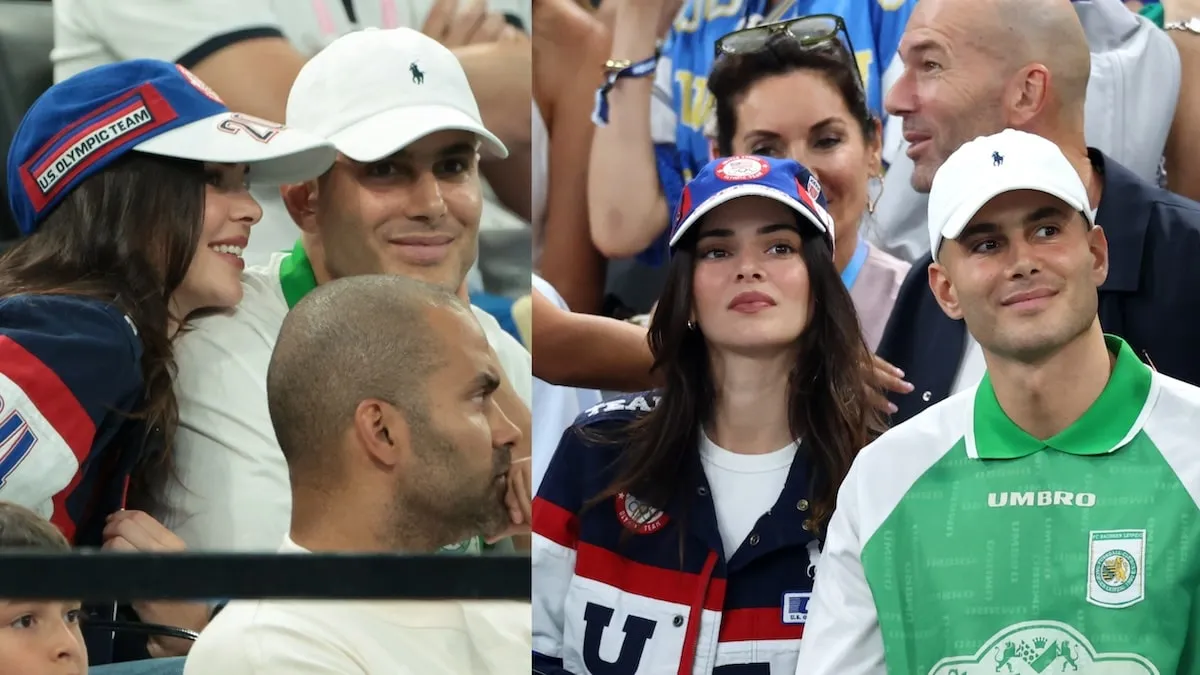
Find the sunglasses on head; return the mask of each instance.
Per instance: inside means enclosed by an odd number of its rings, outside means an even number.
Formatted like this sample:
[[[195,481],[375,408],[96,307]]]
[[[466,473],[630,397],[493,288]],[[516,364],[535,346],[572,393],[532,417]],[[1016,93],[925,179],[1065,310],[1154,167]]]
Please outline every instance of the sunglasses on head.
[[[831,14],[817,14],[779,22],[763,24],[729,33],[718,39],[715,44],[715,58],[751,53],[762,50],[772,38],[778,35],[785,35],[793,39],[803,47],[810,48],[829,46],[838,46],[839,39],[844,43],[844,47],[855,72],[861,83],[862,79],[854,56],[855,52],[843,19],[839,16]]]

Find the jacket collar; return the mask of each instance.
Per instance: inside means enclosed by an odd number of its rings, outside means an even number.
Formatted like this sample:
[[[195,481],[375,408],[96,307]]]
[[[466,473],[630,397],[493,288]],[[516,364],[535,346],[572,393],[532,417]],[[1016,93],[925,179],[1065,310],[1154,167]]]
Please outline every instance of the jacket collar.
[[[1135,292],[1139,289],[1146,235],[1151,214],[1150,204],[1155,201],[1154,187],[1096,149],[1089,147],[1089,157],[1095,170],[1102,175],[1103,189],[1095,221],[1103,229],[1108,241],[1109,259],[1109,273],[1100,291]]]

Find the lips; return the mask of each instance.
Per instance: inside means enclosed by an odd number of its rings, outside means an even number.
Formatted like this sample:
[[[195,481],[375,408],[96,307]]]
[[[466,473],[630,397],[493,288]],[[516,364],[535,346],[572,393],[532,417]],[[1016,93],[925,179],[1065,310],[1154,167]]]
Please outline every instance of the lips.
[[[1038,289],[1032,289],[1008,295],[1001,301],[1001,305],[1006,307],[1051,297],[1058,293],[1052,289],[1040,288]]]
[[[398,249],[403,257],[410,262],[418,264],[436,264],[443,259],[454,241],[454,237],[443,234],[413,234],[396,237],[389,239],[389,243]]]
[[[747,291],[738,294],[732,299],[727,308],[731,310],[746,313],[751,313],[763,310],[776,305],[775,300],[768,295],[758,291]]]

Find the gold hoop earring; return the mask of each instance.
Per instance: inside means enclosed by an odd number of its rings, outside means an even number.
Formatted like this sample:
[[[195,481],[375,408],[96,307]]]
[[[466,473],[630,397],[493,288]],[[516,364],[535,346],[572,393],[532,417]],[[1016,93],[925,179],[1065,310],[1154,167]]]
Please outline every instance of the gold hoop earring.
[[[884,185],[882,175],[874,175],[869,178],[867,191],[868,195],[867,200],[867,210],[870,215],[874,215],[878,201],[882,196],[884,189]]]

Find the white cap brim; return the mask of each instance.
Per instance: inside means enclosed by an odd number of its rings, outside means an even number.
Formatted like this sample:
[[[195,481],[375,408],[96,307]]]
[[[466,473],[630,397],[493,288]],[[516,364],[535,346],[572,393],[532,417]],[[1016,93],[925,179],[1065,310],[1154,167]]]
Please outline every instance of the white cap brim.
[[[831,227],[821,220],[797,200],[776,189],[761,185],[748,183],[723,189],[695,208],[669,240],[669,247],[674,247],[699,219],[717,207],[734,199],[750,196],[764,197],[782,203],[797,212],[807,221],[832,240],[833,236]]]
[[[144,153],[210,163],[246,163],[250,166],[249,179],[254,184],[279,185],[300,182],[320,176],[331,167],[336,158],[336,150],[333,144],[309,133],[290,127],[283,127],[265,140],[254,138],[243,129],[235,133],[220,130],[223,124],[232,120],[236,123],[235,114],[226,112],[196,121],[160,134],[137,145],[132,149]]]
[[[957,238],[979,211],[993,199],[1005,193],[1023,190],[1035,191],[1050,195],[1064,202],[1074,211],[1081,212],[1091,227],[1095,225],[1095,215],[1089,204],[1083,204],[1066,189],[1060,189],[1054,185],[1049,187],[1044,183],[1034,185],[1032,181],[1028,183],[1015,184],[987,185],[969,197],[964,199],[943,226],[937,239],[931,242],[932,257],[936,262],[941,243],[945,240],[952,240]]]
[[[457,130],[473,133],[482,141],[482,154],[499,159],[507,158],[508,150],[498,138],[469,115],[453,107],[436,105],[424,105],[389,109],[373,115],[330,135],[329,139],[341,153],[358,162],[374,162],[390,156],[426,136],[440,131]]]

